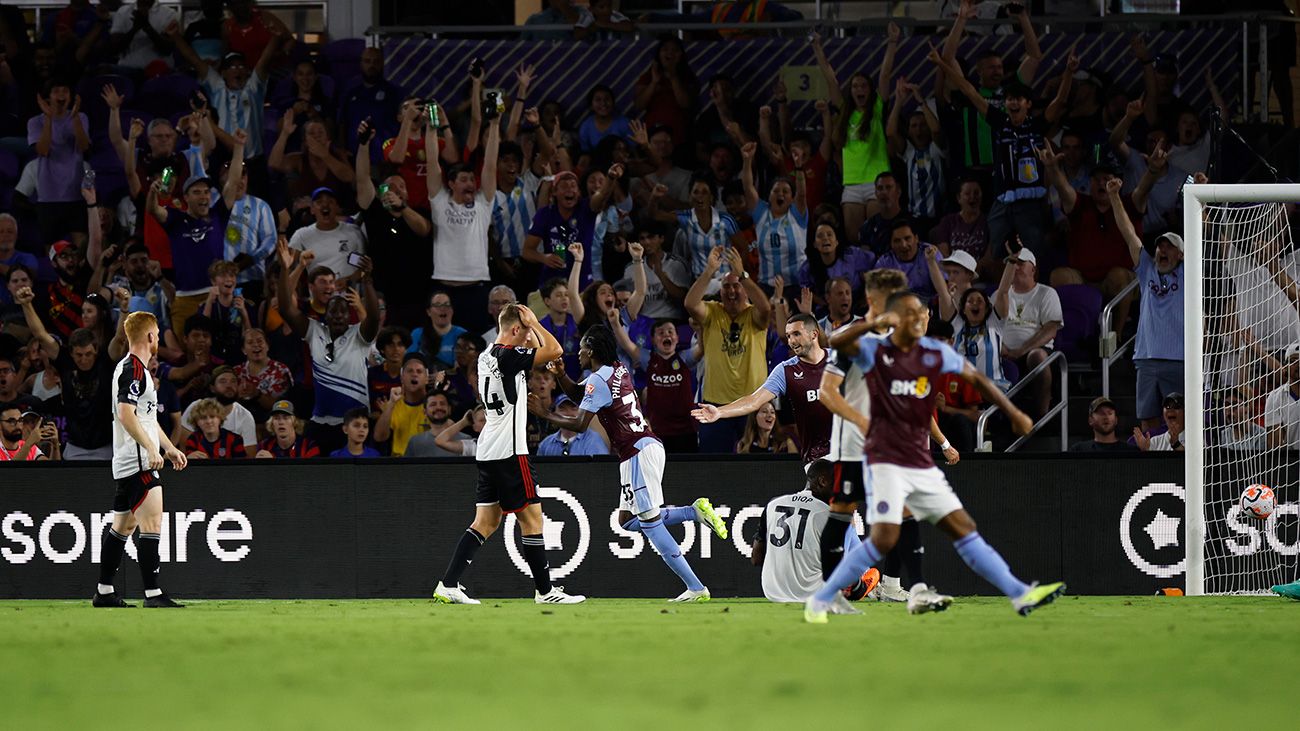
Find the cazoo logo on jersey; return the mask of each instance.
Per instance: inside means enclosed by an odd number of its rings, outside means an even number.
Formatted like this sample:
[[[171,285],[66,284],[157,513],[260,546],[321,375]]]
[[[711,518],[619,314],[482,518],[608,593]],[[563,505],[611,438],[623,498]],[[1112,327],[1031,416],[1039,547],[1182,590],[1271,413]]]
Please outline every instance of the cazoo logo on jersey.
[[[917,398],[926,398],[931,392],[931,384],[927,378],[923,376],[915,380],[893,380],[890,385],[890,394],[896,396],[913,396]]]

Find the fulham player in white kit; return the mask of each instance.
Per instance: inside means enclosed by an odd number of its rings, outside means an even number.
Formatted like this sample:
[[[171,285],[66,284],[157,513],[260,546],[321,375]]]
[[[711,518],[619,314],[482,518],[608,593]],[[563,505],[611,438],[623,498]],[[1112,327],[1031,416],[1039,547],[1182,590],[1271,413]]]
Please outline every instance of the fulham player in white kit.
[[[458,542],[447,570],[434,593],[434,601],[449,604],[480,604],[468,596],[458,582],[487,538],[499,528],[504,513],[516,514],[521,529],[524,558],[531,571],[536,588],[535,601],[540,604],[574,604],[586,601],[582,595],[569,595],[551,583],[543,536],[543,515],[536,477],[528,458],[527,428],[527,379],[534,366],[561,357],[563,349],[553,335],[540,325],[534,313],[524,305],[503,307],[498,317],[498,338],[478,359],[478,389],[487,420],[478,440],[476,456],[478,471],[475,519]]]
[[[820,542],[831,514],[829,505],[834,488],[833,481],[838,466],[825,459],[818,459],[807,466],[807,487],[799,492],[774,498],[768,502],[760,518],[760,527],[753,540],[751,560],[754,565],[762,567],[762,588],[767,599],[774,602],[804,602],[824,583]],[[858,542],[857,536],[845,534],[842,539],[848,549]],[[860,598],[870,590],[870,586],[855,586],[856,592],[851,598]],[[868,569],[872,586],[880,575],[875,569]]]
[[[116,594],[112,581],[124,555],[127,538],[138,528],[137,555],[145,592],[144,607],[149,608],[178,608],[183,606],[170,599],[159,587],[160,534],[163,511],[163,495],[158,471],[163,468],[165,458],[178,472],[187,465],[186,456],[173,445],[157,420],[158,406],[155,385],[147,365],[158,349],[159,331],[154,315],[147,312],[135,312],[126,316],[123,326],[130,352],[116,366],[111,383],[113,448],[112,473],[117,483],[112,523],[102,539],[99,582],[91,604],[96,607],[132,607]]]

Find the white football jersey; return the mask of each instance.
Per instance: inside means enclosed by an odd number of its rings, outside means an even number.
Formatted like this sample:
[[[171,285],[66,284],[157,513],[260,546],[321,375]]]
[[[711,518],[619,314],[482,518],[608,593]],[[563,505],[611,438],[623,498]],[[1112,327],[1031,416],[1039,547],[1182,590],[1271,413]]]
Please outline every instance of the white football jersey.
[[[842,377],[840,392],[850,407],[865,415],[869,414],[870,400],[864,374],[851,358],[840,354],[835,350],[830,350],[825,371]],[[829,453],[824,458],[830,461],[862,462],[864,454],[864,435],[856,425],[843,419],[837,414],[832,414],[832,428]],[[886,335],[868,334],[868,337],[886,337]]]
[[[770,501],[764,509],[760,530],[767,547],[762,566],[762,586],[767,599],[774,602],[803,602],[822,586],[820,547],[820,538],[828,519],[829,505],[813,496],[809,489],[797,493],[778,497]]]
[[[112,432],[113,454],[111,466],[114,479],[123,479],[147,470],[147,448],[159,449],[158,403],[155,385],[145,363],[133,354],[129,354],[116,365],[111,382]],[[129,434],[118,417],[118,406],[123,403],[132,405],[149,443],[143,446]]]
[[[514,347],[493,343],[478,357],[478,379],[479,393],[485,408],[486,423],[477,443],[476,461],[494,461],[528,454],[527,431],[527,380],[534,363],[536,349],[523,347]]]

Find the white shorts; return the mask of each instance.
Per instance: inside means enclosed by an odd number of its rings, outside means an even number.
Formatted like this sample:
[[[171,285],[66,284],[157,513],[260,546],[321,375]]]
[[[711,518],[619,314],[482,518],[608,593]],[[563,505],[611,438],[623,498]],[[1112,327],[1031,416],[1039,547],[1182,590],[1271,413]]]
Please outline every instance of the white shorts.
[[[844,186],[841,200],[842,204],[865,204],[870,201],[875,200],[876,196],[875,185],[874,181],[857,184]]]
[[[869,469],[869,478],[866,489],[868,512],[868,523],[901,524],[904,505],[909,508],[917,519],[934,523],[951,513],[964,507],[941,471],[938,467],[922,468],[907,467],[891,464],[870,464]]]
[[[662,444],[655,442],[644,445],[637,455],[620,463],[620,509],[639,515],[657,510],[663,503],[662,480],[666,458]]]

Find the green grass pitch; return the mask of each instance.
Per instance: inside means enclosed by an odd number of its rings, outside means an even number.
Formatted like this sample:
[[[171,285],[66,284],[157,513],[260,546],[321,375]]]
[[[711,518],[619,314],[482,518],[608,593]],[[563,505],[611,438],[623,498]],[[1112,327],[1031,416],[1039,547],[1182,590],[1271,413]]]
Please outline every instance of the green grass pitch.
[[[1295,713],[1291,691],[1300,644],[1300,603],[1280,598],[1067,597],[1023,619],[998,598],[960,598],[946,613],[909,617],[901,605],[860,604],[866,616],[832,617],[830,626],[805,626],[799,607],[745,598],[678,607],[658,600],[593,600],[579,607],[541,606],[521,600],[487,600],[479,607],[437,606],[428,601],[194,601],[184,610],[92,609],[87,602],[0,601],[0,728],[168,727],[185,729],[300,728],[775,729],[805,731],[836,724],[846,728],[1223,728],[1237,720],[1254,728],[1289,727]]]

